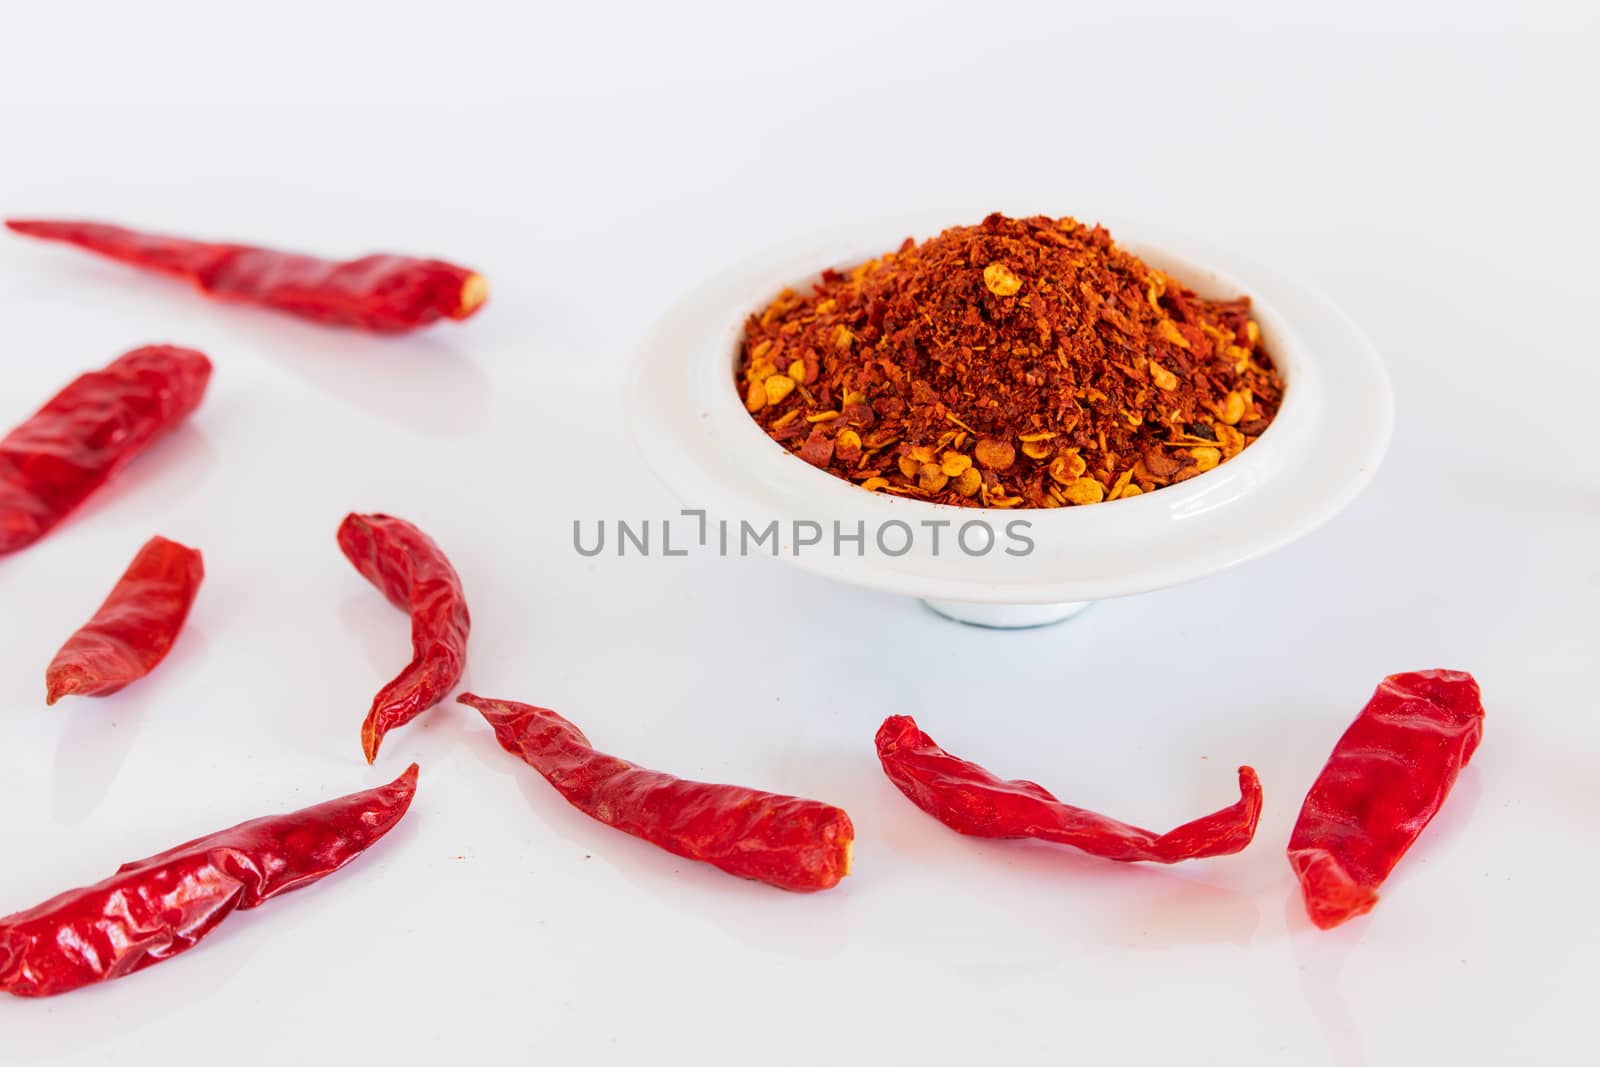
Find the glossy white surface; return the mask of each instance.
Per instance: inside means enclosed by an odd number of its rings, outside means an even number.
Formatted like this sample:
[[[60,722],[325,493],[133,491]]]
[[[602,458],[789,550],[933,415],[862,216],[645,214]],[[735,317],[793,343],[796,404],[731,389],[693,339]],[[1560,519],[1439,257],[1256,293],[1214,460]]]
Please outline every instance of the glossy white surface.
[[[629,425],[652,467],[687,506],[744,529],[779,522],[778,557],[827,576],[877,589],[982,605],[1055,605],[1144,592],[1205,576],[1264,554],[1319,526],[1350,501],[1374,474],[1390,439],[1393,406],[1389,384],[1377,355],[1355,324],[1325,299],[1276,271],[1190,238],[1131,222],[1103,219],[1123,247],[1210,299],[1250,294],[1254,318],[1287,386],[1282,407],[1268,431],[1236,458],[1175,487],[1093,507],[1008,511],[951,507],[861,489],[804,463],[767,438],[745,409],[732,380],[746,318],[786,286],[807,292],[824,267],[847,268],[896,247],[906,235],[927,239],[960,212],[945,211],[852,224],[750,256],[691,290],[646,334],[629,385]],[[987,543],[974,530],[970,553],[951,546],[957,532],[973,521],[988,524]],[[832,530],[864,531],[863,547],[833,551]],[[805,548],[799,523],[816,523],[823,545]],[[949,528],[942,542],[926,530],[933,522]],[[1028,548],[1011,535],[1016,522]]]
[[[169,339],[207,348],[219,369],[200,416],[46,543],[0,563],[0,911],[22,908],[198,832],[381,781],[419,759],[422,789],[408,822],[340,876],[231,920],[195,952],[113,985],[45,1002],[0,1001],[0,1063],[11,1064],[892,1063],[1568,1064],[1591,1045],[1600,750],[1593,665],[1600,596],[1600,478],[1594,465],[1592,275],[1592,13],[1572,6],[1461,7],[1154,4],[942,9],[825,3],[801,10],[488,6],[283,4],[247,21],[216,4],[0,5],[0,211],[74,213],[348,254],[379,248],[450,255],[485,271],[495,291],[480,319],[403,341],[367,339],[200,301],[180,287],[0,234],[0,427],[12,425],[72,373],[142,341]],[[1070,623],[1014,634],[950,625],[907,597],[852,587],[764,559],[578,557],[571,522],[673,516],[679,505],[640,462],[623,421],[626,361],[672,301],[731,261],[838,221],[955,203],[1148,219],[1235,250],[1329,294],[1383,352],[1397,396],[1396,438],[1370,488],[1330,523],[1273,554],[1188,585],[1101,603]],[[832,894],[791,897],[674,860],[582,818],[504,753],[465,707],[443,707],[387,739],[378,768],[363,765],[356,731],[371,695],[405,660],[407,625],[338,555],[333,530],[348,509],[390,509],[421,524],[454,555],[472,601],[471,688],[560,708],[603,746],[678,773],[816,795],[847,807],[860,830],[856,873]],[[1324,935],[1304,919],[1282,851],[1298,802],[1334,740],[1385,672],[1432,665],[1472,669],[1490,705],[1485,742],[1443,815],[1391,880],[1374,914]],[[950,749],[1119,817],[1163,828],[1233,800],[1236,763],[1259,769],[1267,803],[1257,844],[1240,856],[1173,868],[1111,866],[1042,847],[961,839],[908,806],[876,769],[870,738],[889,712],[908,712]],[[203,547],[209,573],[188,631],[160,673],[114,699],[43,707],[43,667],[147,536],[158,531]]]

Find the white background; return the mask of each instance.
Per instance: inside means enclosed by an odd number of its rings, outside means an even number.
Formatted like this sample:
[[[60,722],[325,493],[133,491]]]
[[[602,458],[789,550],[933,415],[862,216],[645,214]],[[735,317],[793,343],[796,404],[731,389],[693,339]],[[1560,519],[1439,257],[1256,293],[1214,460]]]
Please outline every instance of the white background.
[[[1203,1062],[1329,1064],[1570,1062],[1591,1034],[1595,929],[1600,478],[1596,473],[1594,19],[1590,5],[1110,5],[649,5],[13,3],[0,16],[0,212],[89,217],[341,255],[382,249],[441,255],[482,269],[495,289],[479,318],[406,339],[374,339],[206,302],[177,285],[15,237],[0,239],[0,428],[16,424],[70,377],[142,342],[201,346],[218,367],[199,415],[44,543],[0,562],[0,913],[22,908],[192,835],[387,780],[415,758],[424,766],[414,814],[341,875],[230,921],[191,954],[123,981],[52,1000],[0,1002],[0,1062],[193,1062]],[[1393,451],[1370,490],[1329,526],[1264,560],[1186,587],[1106,604],[1057,629],[993,634],[942,622],[911,601],[840,586],[769,560],[577,558],[571,521],[662,516],[676,506],[646,472],[622,422],[621,387],[636,339],[673,296],[736,256],[841,220],[947,205],[954,224],[1000,209],[1136,216],[1224,243],[1324,290],[1360,322],[1387,358],[1399,401]],[[475,621],[467,683],[478,692],[561,708],[603,747],[676,773],[822,797],[849,809],[859,829],[856,873],[833,893],[791,896],[670,857],[585,819],[507,755],[469,709],[444,705],[389,738],[376,770],[361,762],[357,729],[372,693],[406,661],[408,625],[339,555],[332,532],[350,509],[394,511],[433,533],[463,573]],[[1324,934],[1305,920],[1282,850],[1299,801],[1332,744],[1384,673],[1437,665],[1474,671],[1490,715],[1482,751],[1370,916]],[[1041,846],[962,839],[912,808],[879,774],[870,740],[890,712],[909,712],[950,749],[1116,816],[1162,829],[1233,800],[1238,762],[1259,768],[1268,801],[1255,846],[1239,856],[1169,868],[1111,865]],[[154,532],[203,547],[209,573],[187,632],[157,675],[114,698],[43,706],[43,666]]]

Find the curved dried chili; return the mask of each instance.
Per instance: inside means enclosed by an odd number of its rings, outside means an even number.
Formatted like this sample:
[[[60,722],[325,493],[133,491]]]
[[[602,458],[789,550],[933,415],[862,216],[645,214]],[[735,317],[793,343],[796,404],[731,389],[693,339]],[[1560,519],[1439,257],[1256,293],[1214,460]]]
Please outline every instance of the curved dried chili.
[[[254,908],[275,897],[310,884],[345,866],[384,836],[407,811],[415,792],[418,768],[414,763],[396,781],[285,815],[268,816],[202,837],[148,858],[124,865],[98,884],[65,892],[31,909],[0,918],[0,990],[19,996],[52,996],[133,973],[191,949],[233,911]]]
[[[917,806],[959,833],[986,838],[1031,838],[1069,846],[1111,860],[1168,863],[1235,853],[1248,846],[1254,835],[1261,811],[1262,793],[1259,779],[1249,766],[1238,768],[1241,797],[1237,803],[1160,835],[1065,803],[1031,781],[1001,779],[979,765],[955,757],[938,746],[909,716],[890,716],[876,734],[876,749],[887,777]]]
[[[381,333],[405,332],[445,318],[463,320],[476,312],[487,299],[487,284],[480,274],[444,261],[378,254],[341,262],[240,244],[205,242],[148,234],[115,226],[81,221],[7,220],[6,225],[17,233],[71,244],[131,265],[185,279],[207,294],[223,300],[269,307],[325,324],[353,327]]]
[[[786,290],[746,322],[735,384],[749,411],[770,437],[810,464],[871,490],[940,503],[1001,508],[1079,505],[1129,497],[1194,477],[1237,455],[1265,430],[1281,403],[1283,385],[1250,314],[1249,297],[1209,301],[1114,244],[1108,231],[1066,218],[1013,219],[994,213],[977,226],[955,227],[842,272],[827,270],[808,296]]]
[[[380,589],[392,603],[409,613],[412,621],[413,658],[406,668],[376,694],[361,730],[362,749],[369,763],[374,762],[384,735],[446,698],[464,672],[470,617],[460,580],[444,553],[429,537],[407,521],[381,514],[350,514],[341,524],[336,538],[342,551],[363,577]]]
[[[1429,670],[1388,676],[1340,739],[1307,796],[1292,833],[1287,855],[1301,885],[1308,916],[1323,930],[1370,911],[1378,899],[1377,889],[1442,806],[1461,770],[1468,764],[1481,741],[1484,715],[1479,686],[1469,673],[1445,670]]]
[[[159,536],[145,544],[91,620],[72,635],[56,655],[46,671],[48,705],[67,695],[108,696],[150,673],[166,657],[186,619],[205,572],[200,552]]]
[[[0,441],[0,556],[20,549],[40,539],[155,440],[187,418],[200,404],[211,374],[211,362],[199,351],[163,345],[140,348],[121,356],[103,370],[81,375]]]
[[[463,694],[457,700],[478,710],[494,729],[501,746],[542,774],[570,804],[599,821],[682,857],[708,863],[730,873],[791,891],[813,891],[831,888],[849,873],[854,832],[849,816],[837,807],[816,801],[734,786],[687,781],[596,751],[578,728],[550,709]]]

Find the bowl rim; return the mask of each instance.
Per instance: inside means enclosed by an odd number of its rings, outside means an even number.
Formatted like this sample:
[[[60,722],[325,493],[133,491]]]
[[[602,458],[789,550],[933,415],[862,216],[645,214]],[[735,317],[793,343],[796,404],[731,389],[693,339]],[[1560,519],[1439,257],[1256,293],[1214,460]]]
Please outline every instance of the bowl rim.
[[[786,286],[802,291],[823,269],[847,267],[897,246],[907,234],[923,240],[961,216],[945,213],[866,220],[803,236],[756,253],[685,292],[656,322],[642,341],[627,381],[628,423],[646,463],[687,506],[728,522],[779,520],[778,556],[814,572],[875,589],[941,599],[1009,603],[1054,603],[1128,595],[1203,577],[1280,547],[1331,518],[1362,490],[1376,471],[1392,434],[1393,397],[1377,352],[1349,317],[1323,296],[1280,273],[1172,230],[1124,220],[1102,220],[1118,244],[1204,295],[1249,294],[1269,350],[1286,381],[1284,402],[1271,426],[1239,456],[1189,480],[1129,499],[1056,509],[970,508],[870,492],[802,461],[769,437],[745,409],[734,382],[738,347],[748,315]],[[795,521],[966,525],[977,521],[1004,526],[1025,519],[1036,550],[1027,556],[933,554],[921,543],[904,555],[803,552],[793,537]]]

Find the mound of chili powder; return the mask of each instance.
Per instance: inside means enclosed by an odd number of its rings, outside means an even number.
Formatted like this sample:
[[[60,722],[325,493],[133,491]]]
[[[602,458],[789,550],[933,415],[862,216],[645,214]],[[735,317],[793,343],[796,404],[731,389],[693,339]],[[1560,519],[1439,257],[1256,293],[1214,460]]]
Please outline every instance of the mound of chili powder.
[[[809,296],[785,290],[746,324],[737,382],[747,408],[769,436],[812,464],[862,487],[947,504],[992,507],[1053,507],[1129,497],[1187,479],[1237,455],[1267,427],[1281,403],[1283,385],[1249,315],[1250,298],[1208,301],[1116,246],[1105,228],[1041,216],[1016,220],[995,213],[976,226],[953,228],[843,272],[827,271]]]

